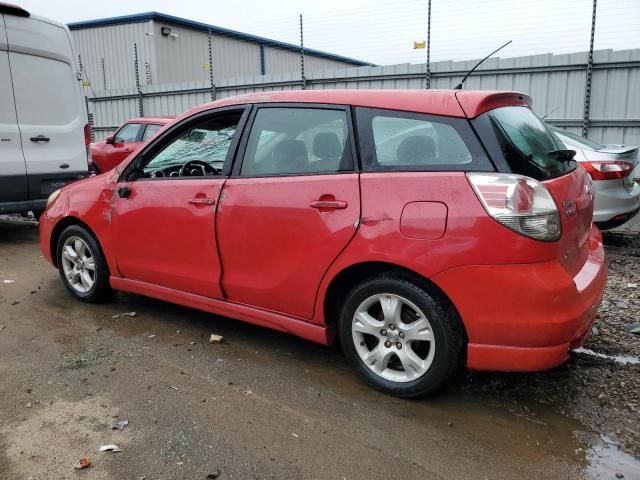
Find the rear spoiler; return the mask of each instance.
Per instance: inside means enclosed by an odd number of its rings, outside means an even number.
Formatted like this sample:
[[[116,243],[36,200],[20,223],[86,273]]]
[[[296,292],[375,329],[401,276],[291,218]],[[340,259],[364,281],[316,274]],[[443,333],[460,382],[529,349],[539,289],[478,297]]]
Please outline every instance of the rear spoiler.
[[[30,12],[16,5],[11,4],[2,2],[0,2],[0,14],[6,14],[18,16],[27,18],[30,17]]]

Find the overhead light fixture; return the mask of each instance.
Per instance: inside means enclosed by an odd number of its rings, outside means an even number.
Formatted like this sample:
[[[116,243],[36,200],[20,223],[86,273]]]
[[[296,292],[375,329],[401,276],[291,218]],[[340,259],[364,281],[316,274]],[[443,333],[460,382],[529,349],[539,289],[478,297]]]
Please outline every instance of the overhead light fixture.
[[[170,36],[172,31],[173,30],[169,27],[164,26],[162,27],[161,28],[161,35],[164,36]]]

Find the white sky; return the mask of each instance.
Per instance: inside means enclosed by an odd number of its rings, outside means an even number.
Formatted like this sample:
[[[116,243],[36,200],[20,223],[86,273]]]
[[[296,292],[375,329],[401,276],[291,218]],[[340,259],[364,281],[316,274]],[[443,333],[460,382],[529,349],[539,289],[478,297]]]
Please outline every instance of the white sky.
[[[413,41],[426,39],[426,0],[237,0],[233,1],[209,0],[63,0],[12,0],[28,10],[66,23],[76,21],[155,11],[293,43],[298,43],[298,14],[304,14],[305,46],[381,64],[425,62],[425,50],[413,50]],[[568,53],[588,50],[592,0],[432,0],[432,61],[473,59],[484,56],[508,40],[514,40],[499,56],[506,57],[543,53]],[[616,50],[640,48],[640,0],[598,0],[598,11],[595,49],[611,48]]]

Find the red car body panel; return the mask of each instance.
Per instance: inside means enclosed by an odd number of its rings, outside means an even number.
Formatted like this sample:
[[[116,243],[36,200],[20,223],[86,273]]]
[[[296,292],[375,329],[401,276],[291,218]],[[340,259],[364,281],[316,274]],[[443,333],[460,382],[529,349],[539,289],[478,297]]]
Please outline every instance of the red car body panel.
[[[273,328],[328,345],[336,332],[326,321],[325,302],[332,281],[349,268],[371,262],[400,266],[432,281],[453,303],[463,322],[468,339],[467,366],[476,369],[524,371],[546,369],[564,362],[569,349],[582,344],[591,327],[604,290],[607,268],[599,229],[591,226],[592,201],[582,169],[544,183],[559,206],[564,234],[559,242],[536,241],[509,230],[487,215],[463,172],[386,172],[253,178],[231,177],[153,182],[138,181],[116,184],[122,165],[111,172],[63,188],[57,200],[44,213],[40,223],[41,247],[46,258],[52,262],[52,240],[67,222],[81,221],[98,237],[111,272],[113,289],[133,292]],[[513,92],[409,91],[302,91],[252,94],[220,101],[194,108],[175,121],[217,107],[269,102],[341,104],[411,111],[458,117],[473,116],[504,105],[530,105],[528,96]],[[216,205],[205,208],[188,203],[193,198],[211,198]],[[344,208],[326,209],[312,201],[340,201]],[[120,186],[129,186],[133,193],[124,202],[115,192]],[[420,215],[427,215],[428,223],[420,224]]]
[[[243,304],[256,306],[306,319],[312,318],[317,288],[328,267],[349,242],[356,231],[356,225],[360,210],[358,173],[340,175],[321,175],[266,178],[230,178],[224,186],[224,201],[220,203],[217,214],[218,238],[224,271],[222,286],[229,300]],[[318,200],[336,200],[345,202],[344,208],[323,210],[310,207],[311,203]]]
[[[113,217],[113,236],[118,240],[113,244],[119,275],[164,287],[214,298],[223,298],[220,286],[221,269],[215,232],[216,215],[212,215],[212,207],[218,199],[224,182],[224,178],[208,178],[184,180],[168,178],[161,182],[147,181],[130,182],[125,185],[132,190],[126,201],[115,202]],[[197,202],[208,200],[210,204]]]
[[[142,141],[109,144],[104,140],[91,143],[90,148],[92,164],[96,167],[99,172],[106,172],[113,169],[129,156],[136,153],[146,142]],[[118,128],[112,136],[117,139],[117,134],[125,125],[133,123],[138,124],[165,125],[171,122],[176,117],[172,115],[167,116],[135,118],[129,120]],[[153,138],[154,135],[148,138]]]

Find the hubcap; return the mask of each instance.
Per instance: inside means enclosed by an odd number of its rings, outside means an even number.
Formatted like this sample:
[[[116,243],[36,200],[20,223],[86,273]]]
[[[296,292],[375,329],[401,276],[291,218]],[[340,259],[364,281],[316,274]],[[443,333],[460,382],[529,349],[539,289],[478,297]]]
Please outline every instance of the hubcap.
[[[377,375],[387,380],[395,382],[407,382],[415,380],[425,374],[431,366],[435,352],[435,342],[431,325],[422,311],[410,301],[398,295],[385,293],[373,295],[364,300],[356,310],[352,324],[352,337],[358,354],[367,367]]]
[[[95,282],[95,263],[94,258],[90,249],[86,242],[81,238],[76,236],[70,236],[64,243],[62,249],[62,268],[66,279],[68,283],[73,289],[79,293],[86,293],[91,290]]]

